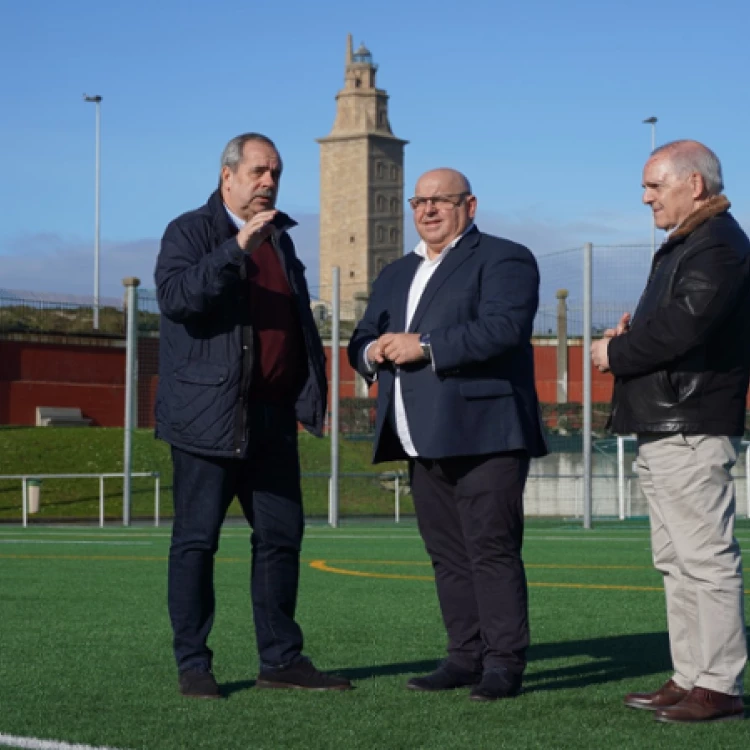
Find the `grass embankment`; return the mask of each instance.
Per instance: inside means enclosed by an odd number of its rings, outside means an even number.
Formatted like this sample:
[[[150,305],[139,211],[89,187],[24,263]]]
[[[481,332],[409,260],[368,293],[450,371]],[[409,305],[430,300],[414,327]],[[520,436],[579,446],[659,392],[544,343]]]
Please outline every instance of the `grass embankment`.
[[[0,428],[0,475],[17,474],[55,474],[116,473],[123,471],[123,430],[116,428],[6,428]],[[368,441],[341,441],[340,448],[340,470],[342,474],[369,474],[365,477],[345,477],[340,483],[340,505],[342,515],[389,515],[393,513],[393,484],[379,479],[378,473],[405,468],[400,464],[371,465],[372,444]],[[99,518],[99,481],[88,479],[43,479],[40,512],[29,519],[44,521]],[[303,432],[299,438],[305,508],[307,516],[326,516],[328,501],[328,473],[330,465],[330,439],[317,439]],[[172,469],[168,445],[153,438],[153,431],[144,429],[133,432],[133,472],[159,472],[161,479],[161,516],[172,515]],[[154,480],[150,478],[132,478],[132,517],[154,517]],[[21,514],[21,480],[0,480],[0,520],[18,520]],[[113,520],[122,518],[122,479],[106,479],[105,484],[105,515]],[[403,497],[402,504],[403,513],[414,512],[409,497]],[[230,509],[230,515],[242,515],[236,501]]]

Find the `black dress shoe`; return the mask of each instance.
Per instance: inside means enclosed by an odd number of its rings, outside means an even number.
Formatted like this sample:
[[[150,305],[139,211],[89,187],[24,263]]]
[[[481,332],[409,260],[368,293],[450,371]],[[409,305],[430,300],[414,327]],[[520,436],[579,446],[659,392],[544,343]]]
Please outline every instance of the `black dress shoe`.
[[[478,684],[481,678],[481,672],[467,670],[448,661],[444,661],[435,671],[427,675],[410,679],[407,683],[407,688],[422,691],[435,691],[450,690]]]
[[[211,671],[208,667],[198,667],[200,668],[188,669],[180,672],[178,679],[179,690],[182,695],[188,697],[204,699],[217,699],[221,698],[219,687]]]
[[[346,678],[321,672],[305,657],[281,669],[261,669],[255,684],[256,688],[276,688],[299,689],[318,691],[331,690],[348,690],[353,688],[352,683]]]
[[[521,691],[522,678],[520,674],[513,673],[505,666],[485,669],[480,682],[471,690],[470,699],[477,701],[490,701],[517,696]]]

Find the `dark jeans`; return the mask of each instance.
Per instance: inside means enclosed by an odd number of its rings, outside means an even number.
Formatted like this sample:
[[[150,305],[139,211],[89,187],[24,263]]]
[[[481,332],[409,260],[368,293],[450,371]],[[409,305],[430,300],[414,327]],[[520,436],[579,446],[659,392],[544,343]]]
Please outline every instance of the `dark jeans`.
[[[527,585],[521,554],[523,535],[523,492],[529,468],[529,458],[524,451],[483,456],[459,457],[436,460],[416,459],[411,464],[413,498],[420,532],[433,564],[439,601],[448,637],[448,660],[464,668],[475,670],[503,666],[520,675],[524,671],[529,637]]]
[[[292,409],[254,403],[250,409],[250,449],[247,459],[218,458],[196,455],[172,447],[174,474],[174,521],[169,559],[168,604],[174,637],[174,651],[179,670],[211,665],[212,653],[207,644],[215,614],[214,575],[214,557],[219,545],[220,530],[230,503],[236,495],[252,530],[251,539],[252,555],[250,584],[258,651],[262,667],[284,666],[300,656],[303,643],[302,632],[294,619],[299,577],[299,559],[304,523],[302,507],[296,421]]]

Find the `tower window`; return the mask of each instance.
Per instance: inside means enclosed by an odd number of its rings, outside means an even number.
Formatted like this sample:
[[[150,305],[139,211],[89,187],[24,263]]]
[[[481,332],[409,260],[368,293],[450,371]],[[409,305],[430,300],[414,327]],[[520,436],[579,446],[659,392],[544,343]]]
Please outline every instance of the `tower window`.
[[[350,271],[349,274],[349,278],[352,279],[355,277],[355,273],[354,271]]]
[[[390,228],[390,242],[394,244],[397,242],[398,238],[398,230],[394,228]]]
[[[355,88],[360,88],[361,86],[361,79],[357,77],[356,79],[355,77]]]
[[[390,210],[392,214],[397,214],[398,212],[398,202],[396,198],[391,198],[390,205]]]
[[[378,178],[382,178],[384,175],[384,166],[382,162],[377,162],[376,167],[376,173]]]
[[[390,170],[390,174],[391,180],[397,180],[397,168],[395,165],[391,165]]]
[[[351,234],[349,240],[350,244],[353,244],[355,241],[355,236]]]
[[[382,226],[378,226],[376,231],[377,241],[379,242],[383,242],[385,238],[385,231],[383,227]]]
[[[377,210],[379,212],[384,212],[386,209],[386,200],[384,196],[378,195],[376,200]]]

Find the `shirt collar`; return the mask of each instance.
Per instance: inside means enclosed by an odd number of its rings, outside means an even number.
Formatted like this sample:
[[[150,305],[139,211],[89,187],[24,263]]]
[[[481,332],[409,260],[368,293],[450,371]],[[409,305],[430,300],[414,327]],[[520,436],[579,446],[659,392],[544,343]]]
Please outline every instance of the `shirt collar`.
[[[231,220],[236,226],[238,230],[242,229],[242,228],[247,222],[234,214],[225,203],[224,207],[228,215]]]
[[[426,244],[423,239],[415,246],[414,253],[425,259],[426,259],[430,262],[434,262],[445,257],[445,255],[459,243],[461,239],[473,229],[475,228],[475,224],[471,223],[462,234],[445,246],[435,258],[430,260],[427,254],[427,249]]]

